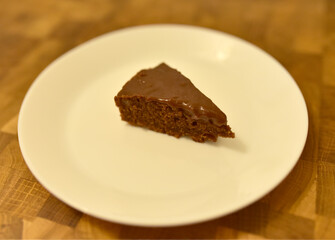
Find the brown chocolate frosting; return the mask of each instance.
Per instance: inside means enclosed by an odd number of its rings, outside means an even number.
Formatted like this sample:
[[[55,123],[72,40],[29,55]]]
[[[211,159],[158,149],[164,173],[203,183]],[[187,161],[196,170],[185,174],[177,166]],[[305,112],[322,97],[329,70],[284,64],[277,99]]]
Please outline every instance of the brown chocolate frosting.
[[[221,126],[227,124],[226,115],[207,97],[195,87],[189,79],[184,76],[178,71],[170,67],[166,63],[162,63],[155,68],[142,70],[126,83],[118,94],[118,96],[137,97],[144,97],[149,101],[159,101],[168,104],[169,106],[183,109],[189,113],[192,117],[194,119],[212,120],[214,124]]]

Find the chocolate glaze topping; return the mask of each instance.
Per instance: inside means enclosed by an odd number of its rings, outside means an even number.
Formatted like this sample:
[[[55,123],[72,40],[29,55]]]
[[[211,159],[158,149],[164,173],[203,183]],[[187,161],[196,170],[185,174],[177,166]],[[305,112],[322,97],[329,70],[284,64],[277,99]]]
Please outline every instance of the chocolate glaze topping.
[[[145,97],[147,100],[151,100],[163,102],[173,107],[184,109],[186,111],[195,119],[211,120],[215,124],[219,126],[227,124],[226,115],[207,97],[194,86],[191,81],[175,69],[171,68],[164,63],[162,63],[154,68],[140,71],[131,79],[126,83],[118,94],[118,96],[137,97]]]

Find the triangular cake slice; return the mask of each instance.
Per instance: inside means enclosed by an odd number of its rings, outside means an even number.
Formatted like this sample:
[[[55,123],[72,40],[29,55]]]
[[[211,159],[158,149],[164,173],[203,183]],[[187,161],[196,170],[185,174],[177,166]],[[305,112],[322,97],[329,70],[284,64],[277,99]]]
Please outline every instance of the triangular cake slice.
[[[168,134],[176,137],[187,136],[191,137],[194,141],[203,142],[207,140],[216,141],[218,136],[234,138],[234,134],[228,125],[226,116],[212,101],[196,88],[189,79],[184,76],[177,70],[170,67],[167,64],[163,63],[152,69],[141,70],[125,84],[120,92],[115,97],[115,102],[120,111],[122,120],[126,121],[133,125],[147,128],[159,132]]]

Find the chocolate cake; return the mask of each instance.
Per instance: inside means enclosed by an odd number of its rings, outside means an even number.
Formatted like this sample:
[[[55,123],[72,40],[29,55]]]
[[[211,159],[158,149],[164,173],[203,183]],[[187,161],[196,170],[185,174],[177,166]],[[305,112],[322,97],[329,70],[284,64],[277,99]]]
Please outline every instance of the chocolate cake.
[[[154,68],[140,71],[126,83],[114,99],[116,104],[119,108],[122,120],[126,121],[132,125],[144,127],[154,131],[168,134],[178,138],[182,136],[188,136],[197,142],[203,142],[207,140],[217,141],[217,136],[234,138],[234,134],[231,129],[227,124],[227,119],[225,114],[207,97],[194,86],[189,79],[184,76],[178,71],[170,67],[167,64],[163,63]]]

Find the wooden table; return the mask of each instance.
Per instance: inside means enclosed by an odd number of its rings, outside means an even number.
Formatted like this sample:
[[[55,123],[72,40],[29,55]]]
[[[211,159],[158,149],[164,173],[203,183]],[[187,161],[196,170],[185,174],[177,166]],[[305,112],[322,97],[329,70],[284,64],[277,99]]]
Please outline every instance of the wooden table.
[[[198,238],[335,238],[335,1],[331,0],[143,0],[83,0],[79,1],[75,0],[0,0],[0,238],[125,238],[129,239],[140,238]],[[299,161],[289,176],[275,189],[259,201],[231,215],[207,222],[188,226],[168,228],[147,228],[127,226],[103,221],[86,215],[69,207],[52,196],[37,182],[28,169],[21,155],[17,135],[17,122],[20,106],[27,90],[36,77],[45,67],[62,54],[81,43],[101,34],[125,27],[151,23],[176,23],[196,25],[215,29],[235,35],[253,43],[268,52],[281,62],[294,78],[302,91],[308,106],[310,126],[307,142]]]

